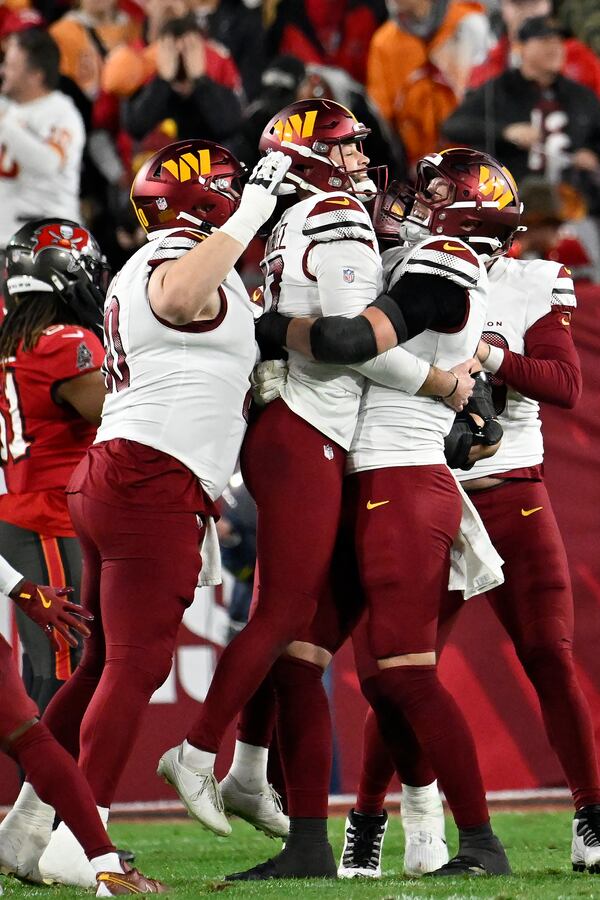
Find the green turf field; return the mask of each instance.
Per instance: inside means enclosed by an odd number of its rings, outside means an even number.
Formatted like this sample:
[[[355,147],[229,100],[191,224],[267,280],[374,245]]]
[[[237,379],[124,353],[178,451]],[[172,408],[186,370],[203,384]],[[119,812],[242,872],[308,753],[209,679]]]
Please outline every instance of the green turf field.
[[[600,876],[572,873],[569,860],[571,816],[566,812],[554,813],[497,813],[494,817],[496,828],[508,851],[515,873],[514,877],[430,880],[412,880],[402,876],[402,840],[398,816],[391,822],[384,849],[385,878],[378,882],[334,881],[328,882],[310,881],[262,882],[225,886],[219,879],[223,874],[249,867],[278,851],[279,844],[257,833],[244,823],[234,821],[233,834],[228,838],[217,838],[187,820],[163,822],[158,821],[130,824],[117,822],[111,826],[111,835],[119,845],[133,848],[137,853],[137,863],[143,871],[168,883],[177,897],[186,898],[202,897],[223,890],[233,898],[351,898],[379,898],[383,900],[410,900],[414,898],[450,898],[460,900],[483,897],[498,900],[565,900],[569,898],[600,898]],[[7,898],[73,898],[85,896],[85,892],[67,888],[27,886],[12,879],[0,878]],[[330,823],[330,834],[337,855],[341,847],[344,820],[335,817]],[[455,847],[453,826],[449,826],[451,850]]]

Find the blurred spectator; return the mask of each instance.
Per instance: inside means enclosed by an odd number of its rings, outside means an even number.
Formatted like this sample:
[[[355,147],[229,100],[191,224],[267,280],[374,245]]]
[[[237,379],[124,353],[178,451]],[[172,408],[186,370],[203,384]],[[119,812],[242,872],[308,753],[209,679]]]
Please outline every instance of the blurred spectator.
[[[519,57],[517,46],[517,33],[526,20],[533,17],[546,16],[551,13],[551,0],[501,0],[501,13],[505,31],[484,62],[472,70],[469,82],[469,88],[476,88],[490,79],[498,76],[509,67],[519,66]],[[564,43],[564,59],[561,74],[588,87],[600,97],[600,61],[591,49],[575,38],[567,38]]]
[[[526,230],[519,233],[511,248],[510,256],[523,259],[545,259],[560,262],[569,268],[574,281],[596,281],[597,268],[594,264],[594,253],[598,262],[598,245],[597,232],[590,232],[596,236],[595,244],[586,247],[585,238],[590,229],[581,228],[585,220],[585,206],[569,187],[554,185],[539,176],[527,176],[519,186],[519,195],[525,208],[521,221]],[[577,220],[572,223],[568,220],[576,216]],[[576,233],[583,230],[582,238]]]
[[[564,26],[580,40],[586,43],[596,54],[600,56],[600,7],[597,0],[557,0],[556,4],[557,14]]]
[[[377,108],[368,97],[363,86],[350,77],[343,69],[315,64],[308,64],[305,77],[298,88],[296,99],[323,98],[331,98],[351,110],[359,121],[372,130],[367,139],[365,149],[372,165],[386,165],[398,179],[405,180],[407,176],[406,156],[401,139],[382,118]]]
[[[205,34],[228,50],[240,73],[245,94],[248,99],[252,100],[258,95],[261,83],[261,74],[265,60],[262,21],[262,14],[260,8],[249,8],[240,0],[193,0],[194,11]]]
[[[223,566],[233,575],[235,582],[228,609],[230,620],[230,640],[242,629],[247,622],[251,603],[256,559],[256,505],[237,473],[232,478],[221,499],[221,517],[217,523],[217,529]]]
[[[95,99],[100,89],[101,72],[104,59],[109,51],[119,44],[132,40],[139,31],[139,23],[119,7],[117,0],[80,0],[78,9],[68,12],[52,25],[49,30],[59,46],[61,57],[61,72],[72,79],[90,99]]]
[[[363,85],[366,79],[367,57],[370,41],[376,30],[387,18],[385,0],[284,0],[272,0],[264,4],[268,56],[276,54],[289,54],[297,57],[308,63],[336,66],[342,68]]]
[[[6,15],[0,17],[0,49],[4,52],[9,36],[13,34],[35,28],[45,28],[46,23],[43,16],[36,9],[24,8],[16,10],[8,10]],[[82,116],[87,132],[91,126],[92,103],[70,77],[60,74],[58,89],[72,99]]]
[[[411,166],[421,156],[437,148],[439,141],[439,127],[461,100],[471,67],[485,58],[490,42],[489,24],[481,6],[468,0],[388,0],[391,18],[375,32],[369,50],[367,84],[368,92],[384,118],[402,138]]]
[[[156,45],[156,59],[157,75],[125,103],[124,122],[127,130],[134,139],[141,140],[165,119],[172,119],[176,123],[178,139],[201,135],[207,139],[223,143],[233,136],[239,127],[242,116],[239,91],[219,81],[211,72],[211,67],[218,72],[220,64],[219,53],[204,36],[194,16],[190,15],[184,18],[171,20],[164,25]]]
[[[0,220],[0,247],[4,246],[11,235],[28,219],[50,216],[79,220],[79,191],[81,162],[85,136],[84,123],[72,100],[56,89],[59,79],[59,50],[54,40],[44,31],[32,29],[14,34],[8,39],[3,63],[0,105],[0,206],[2,213]]]
[[[306,75],[305,64],[295,56],[283,55],[274,58],[261,74],[261,85],[259,95],[245,110],[242,123],[235,138],[231,143],[231,148],[235,155],[251,170],[259,158],[258,142],[267,122],[281,109],[298,98],[298,90]]]
[[[556,22],[548,17],[538,17],[526,21],[518,32],[520,59],[519,68],[508,70],[467,95],[463,103],[443,124],[444,135],[452,142],[460,142],[488,152],[502,160],[519,182],[527,173],[544,174],[552,183],[567,178],[590,200],[590,208],[593,213],[598,205],[598,177],[600,173],[600,102],[592,91],[560,74],[564,57],[564,40]]]

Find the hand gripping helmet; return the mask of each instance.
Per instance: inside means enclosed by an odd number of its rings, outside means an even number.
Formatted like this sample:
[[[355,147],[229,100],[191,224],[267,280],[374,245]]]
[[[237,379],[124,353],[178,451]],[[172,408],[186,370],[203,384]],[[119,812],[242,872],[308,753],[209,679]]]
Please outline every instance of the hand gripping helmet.
[[[139,221],[146,232],[192,225],[206,234],[223,225],[237,208],[241,194],[241,178],[245,173],[245,168],[226,148],[209,141],[197,139],[169,144],[148,159],[139,170],[133,182],[130,197]]]
[[[102,331],[102,311],[108,283],[108,266],[96,240],[86,228],[73,221],[62,219],[46,218],[29,222],[13,235],[6,246],[5,280],[8,309],[14,308],[18,296],[34,292],[54,294],[68,307],[75,324],[98,331]]]
[[[453,148],[422,158],[417,165],[416,187],[411,189],[393,182],[384,195],[378,197],[374,211],[375,229],[379,237],[414,242],[428,235],[444,234],[461,238],[481,252],[496,255],[506,252],[519,225],[522,209],[516,184],[510,172],[488,154],[466,148]]]
[[[374,169],[386,173],[385,167],[366,167],[351,173],[342,165],[335,164],[329,156],[333,147],[349,143],[361,143],[371,130],[358,121],[349,109],[334,101],[327,99],[309,99],[295,102],[287,106],[274,116],[262,132],[258,147],[263,154],[275,150],[281,150],[292,158],[292,163],[284,181],[311,192],[345,191],[359,196],[374,195],[378,189],[369,176]]]

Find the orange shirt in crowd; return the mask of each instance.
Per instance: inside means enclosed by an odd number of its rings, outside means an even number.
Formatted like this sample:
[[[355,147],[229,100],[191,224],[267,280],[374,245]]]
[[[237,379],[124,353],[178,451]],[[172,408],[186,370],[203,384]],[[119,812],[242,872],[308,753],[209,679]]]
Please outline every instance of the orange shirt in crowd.
[[[446,15],[438,29],[430,40],[425,40],[402,29],[394,20],[390,19],[375,32],[370,45],[367,68],[367,91],[385,119],[396,129],[403,141],[411,164],[424,155],[438,148],[440,124],[454,111],[458,103],[458,98],[444,75],[432,61],[439,50],[453,38],[462,20],[474,13],[485,13],[484,6],[470,0],[451,0]]]
[[[72,79],[90,99],[95,99],[100,88],[103,57],[86,23],[86,16],[75,11],[68,13],[50,26],[49,31],[59,46],[61,57],[61,72]],[[93,28],[97,38],[108,52],[120,44],[133,40],[140,33],[140,23],[132,18],[120,9],[111,21]]]

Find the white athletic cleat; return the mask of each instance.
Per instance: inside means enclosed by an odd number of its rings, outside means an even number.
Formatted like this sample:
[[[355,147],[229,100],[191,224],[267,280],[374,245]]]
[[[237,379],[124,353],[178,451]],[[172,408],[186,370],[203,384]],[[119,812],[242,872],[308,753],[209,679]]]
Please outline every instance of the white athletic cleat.
[[[593,874],[600,874],[600,804],[592,804],[579,809],[575,814],[572,829],[572,846],[571,855],[573,871],[588,871]]]
[[[96,874],[81,845],[65,824],[61,822],[56,830],[52,833],[52,837],[39,862],[39,868],[43,882],[47,884],[56,883],[84,888],[96,888]]]
[[[365,877],[375,879],[381,878],[381,860],[383,843],[388,824],[388,817],[385,809],[382,815],[378,816],[361,815],[351,808],[346,819],[344,845],[337,872],[339,878]]]
[[[30,815],[26,809],[12,809],[0,825],[0,874],[13,875],[21,879],[41,884],[42,880],[38,865],[40,858],[51,838],[54,815],[52,808],[48,807],[50,814],[45,821],[40,821],[40,815]]]
[[[254,793],[246,792],[232,774],[228,773],[219,786],[226,812],[242,818],[258,830],[273,838],[287,838],[289,831],[289,819],[282,810],[281,798],[271,785],[267,784],[260,792]]]
[[[181,746],[170,748],[160,759],[156,773],[173,786],[190,815],[208,829],[221,836],[228,836],[231,832],[231,827],[225,815],[223,802],[217,781],[212,771],[196,771],[183,764],[181,757]]]
[[[425,819],[420,830],[405,830],[404,873],[410,876],[418,877],[441,868],[449,861],[448,849],[445,840],[436,831],[435,827],[428,823]]]

